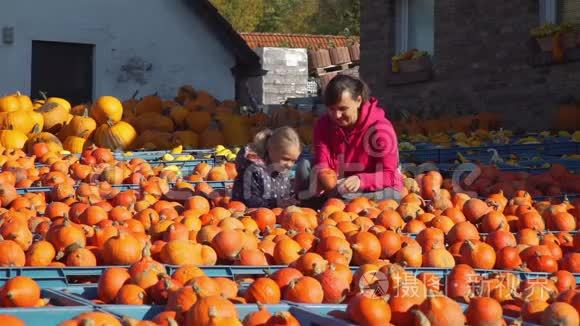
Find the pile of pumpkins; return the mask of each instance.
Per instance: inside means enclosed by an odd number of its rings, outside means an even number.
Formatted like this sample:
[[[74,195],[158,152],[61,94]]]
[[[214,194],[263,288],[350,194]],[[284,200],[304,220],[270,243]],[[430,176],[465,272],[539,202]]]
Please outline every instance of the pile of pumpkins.
[[[257,132],[266,128],[273,128],[283,125],[293,125],[299,130],[306,143],[311,142],[312,126],[314,118],[311,114],[300,113],[297,109],[289,107],[280,110],[273,117],[264,113],[242,114],[235,100],[218,101],[206,91],[194,89],[190,86],[184,86],[179,89],[175,98],[171,100],[164,100],[156,95],[150,95],[137,99],[133,97],[124,101],[111,96],[101,96],[93,104],[81,104],[73,106],[64,98],[50,97],[32,101],[30,97],[20,93],[9,94],[0,98],[0,146],[11,149],[21,149],[38,142],[50,143],[53,148],[78,153],[91,144],[114,150],[166,150],[181,145],[184,149],[211,148],[219,145],[230,146],[238,146],[248,144]]]
[[[501,117],[498,113],[490,112],[481,112],[473,115],[459,115],[454,117],[449,116],[426,118],[416,114],[406,114],[399,120],[393,121],[393,125],[398,135],[423,135],[427,136],[440,133],[447,133],[451,131],[457,133],[469,133],[478,130],[484,131],[497,130],[501,127]]]
[[[330,198],[319,211],[296,206],[252,209],[203,183],[194,184],[181,181],[170,171],[157,170],[141,160],[115,161],[110,150],[101,148],[86,149],[79,158],[67,157],[50,152],[48,143],[35,143],[31,149],[36,158],[27,155],[21,150],[4,150],[5,161],[0,177],[0,266],[134,266],[113,275],[119,290],[125,286],[121,299],[117,291],[106,299],[126,303],[155,301],[153,288],[166,286],[183,295],[181,302],[193,304],[174,318],[188,319],[195,304],[204,298],[194,290],[209,287],[220,294],[209,297],[232,314],[221,317],[237,318],[229,303],[287,299],[307,303],[347,303],[347,312],[335,315],[365,325],[377,325],[386,320],[396,325],[408,325],[414,320],[427,320],[436,324],[439,317],[474,324],[478,320],[510,313],[527,321],[556,321],[563,325],[578,323],[573,309],[579,297],[573,273],[580,273],[580,233],[576,233],[580,216],[580,200],[534,200],[534,195],[518,188],[508,195],[499,190],[479,199],[447,189],[442,175],[431,171],[406,180],[401,203],[391,200],[374,201],[361,196],[348,202]],[[215,280],[196,273],[194,266],[215,264],[260,266],[285,265],[285,283],[278,284],[274,275],[243,280],[252,283],[249,294],[233,287],[215,286]],[[509,273],[477,277],[473,269],[492,269],[545,272],[554,276],[540,281],[517,280]],[[232,164],[218,168],[202,165],[188,178],[202,180],[231,178],[235,175]],[[442,283],[434,274],[410,275],[399,266],[448,268],[453,270]],[[50,192],[18,194],[15,188],[21,181],[35,179],[52,188]],[[159,273],[161,264],[184,266],[192,278],[181,280]],[[362,277],[378,270],[389,278],[390,288],[380,290],[381,281]],[[324,172],[319,179],[321,189],[336,187],[336,176]],[[410,281],[419,291],[416,297],[396,294],[406,289],[396,281]],[[110,186],[119,183],[139,183],[140,189],[121,191]],[[464,314],[455,300],[465,301],[470,307]],[[390,295],[376,299],[370,289]],[[468,292],[475,288],[489,289],[489,293]],[[35,160],[47,164],[41,168],[34,167]],[[481,306],[494,312],[485,317]],[[196,319],[196,326],[212,321]],[[176,190],[184,192],[185,196],[171,195]],[[115,288],[102,279],[106,289]],[[232,290],[226,299],[221,291]],[[354,274],[348,266],[359,266]]]
[[[405,136],[427,142],[432,137],[436,135],[446,134],[473,134],[482,140],[489,140],[489,135],[491,131],[496,131],[502,128],[507,132],[511,134],[502,121],[502,115],[496,112],[485,111],[474,114],[459,114],[455,115],[439,114],[432,116],[423,113],[415,114],[403,113],[401,118],[392,122],[399,137]],[[547,124],[546,130],[555,130],[562,134],[572,134],[580,129],[580,102],[571,102],[561,104],[554,111],[552,123]]]
[[[24,151],[0,148],[0,165],[2,169],[0,173],[1,184],[5,180],[11,186],[18,188],[65,186],[72,190],[73,186],[83,182],[103,188],[108,188],[112,185],[131,184],[141,184],[152,178],[158,178],[167,183],[188,184],[192,182],[217,181],[226,181],[235,179],[237,173],[235,163],[227,162],[212,164],[201,162],[194,167],[191,171],[185,172],[178,165],[156,164],[150,163],[141,158],[132,158],[128,160],[117,160],[110,149],[91,147],[85,149],[80,156],[63,154],[52,152],[46,143],[37,143],[32,146],[31,151],[28,156]]]
[[[555,163],[542,173],[533,173],[523,172],[503,171],[492,165],[488,165],[482,164],[478,165],[479,169],[469,174],[477,177],[471,180],[471,183],[466,184],[467,177],[461,182],[460,186],[467,191],[472,191],[480,195],[486,196],[496,192],[502,191],[510,198],[515,195],[518,190],[524,190],[530,193],[533,197],[548,196],[560,196],[567,193],[572,194],[580,193],[580,175],[570,172],[564,165]],[[451,180],[447,179],[445,182],[449,190],[453,186]]]

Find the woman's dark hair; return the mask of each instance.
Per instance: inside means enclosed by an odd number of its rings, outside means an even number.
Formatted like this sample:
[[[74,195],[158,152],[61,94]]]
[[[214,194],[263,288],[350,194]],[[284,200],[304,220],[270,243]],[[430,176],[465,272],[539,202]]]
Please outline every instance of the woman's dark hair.
[[[324,101],[327,106],[331,106],[341,101],[341,98],[344,91],[348,91],[351,95],[354,100],[360,95],[363,103],[367,101],[370,95],[370,91],[367,85],[361,80],[357,78],[347,75],[337,75],[330,81],[326,88],[324,92]]]

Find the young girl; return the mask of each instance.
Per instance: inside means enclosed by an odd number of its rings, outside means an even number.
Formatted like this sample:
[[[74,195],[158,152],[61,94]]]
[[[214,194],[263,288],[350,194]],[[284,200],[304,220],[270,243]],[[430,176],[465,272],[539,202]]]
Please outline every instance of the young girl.
[[[294,197],[294,188],[290,181],[290,172],[301,152],[301,145],[299,136],[295,130],[289,127],[281,127],[272,131],[268,129],[260,132],[255,136],[254,141],[239,152],[236,159],[236,167],[238,174],[235,180],[231,199],[244,202],[247,207],[254,208],[263,207],[270,208],[279,207],[283,208],[297,203]]]

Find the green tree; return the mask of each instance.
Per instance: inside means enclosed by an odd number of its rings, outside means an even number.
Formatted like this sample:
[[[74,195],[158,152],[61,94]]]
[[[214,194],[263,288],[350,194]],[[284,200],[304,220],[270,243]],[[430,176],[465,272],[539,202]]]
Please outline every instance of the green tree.
[[[360,35],[360,0],[212,0],[213,3],[238,31],[247,32],[302,33],[312,34],[351,35]]]
[[[256,28],[256,32],[270,32],[287,33],[289,29],[286,21],[292,16],[295,6],[302,2],[301,0],[268,0],[264,5],[264,9],[261,20]]]
[[[238,32],[250,32],[255,30],[257,25],[259,24],[263,17],[264,11],[264,0],[211,0],[212,3],[219,11],[232,25]]]
[[[323,34],[340,35],[360,35],[360,0],[319,0],[319,9],[315,18],[316,24],[314,27],[317,33]]]

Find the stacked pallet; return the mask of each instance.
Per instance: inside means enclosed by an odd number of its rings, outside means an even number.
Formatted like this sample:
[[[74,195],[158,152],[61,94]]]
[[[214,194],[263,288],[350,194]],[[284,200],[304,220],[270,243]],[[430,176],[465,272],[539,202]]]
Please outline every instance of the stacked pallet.
[[[310,74],[320,79],[321,88],[324,89],[331,79],[337,75],[347,70],[351,70],[354,68],[359,66],[360,58],[360,44],[355,44],[348,47],[335,47],[327,49],[308,50],[309,69]]]

